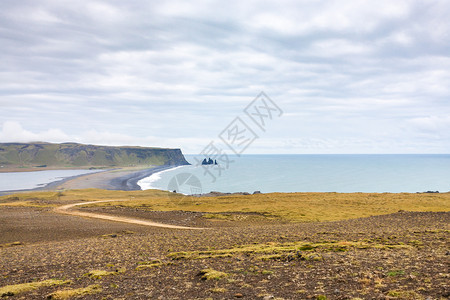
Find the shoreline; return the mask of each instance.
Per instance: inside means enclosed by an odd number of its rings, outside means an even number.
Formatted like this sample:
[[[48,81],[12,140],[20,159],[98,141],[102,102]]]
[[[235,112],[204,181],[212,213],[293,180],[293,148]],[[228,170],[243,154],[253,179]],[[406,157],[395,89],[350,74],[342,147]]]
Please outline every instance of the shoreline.
[[[141,187],[136,183],[144,178],[148,177],[156,173],[177,167],[179,166],[174,166],[170,165],[170,166],[164,165],[166,166],[159,166],[149,169],[147,169],[133,173],[114,178],[110,182],[113,186],[117,187],[117,190],[123,190],[128,191],[137,190],[141,190]]]
[[[21,193],[41,191],[47,191],[63,189],[75,189],[96,188],[110,190],[122,190],[126,191],[141,190],[141,188],[137,183],[138,181],[155,173],[177,167],[179,165],[164,165],[147,168],[139,168],[133,169],[121,168],[102,170],[98,172],[67,177],[60,180],[54,181],[39,187],[28,189],[0,191],[0,196],[8,195],[17,193]]]
[[[92,173],[88,173],[72,176],[58,180],[30,189],[0,191],[0,196],[11,195],[11,194],[20,193],[63,190],[82,189],[87,189],[92,188],[108,190],[137,191],[142,189],[137,183],[142,179],[163,171],[179,167],[184,165],[161,165],[163,166],[145,167],[136,167],[105,169],[97,169],[97,172]],[[212,191],[199,194],[190,195],[196,197],[213,197],[231,195],[244,195],[261,194],[260,190],[252,193],[246,192],[220,192]],[[413,194],[422,194],[435,193],[446,194],[450,192],[428,191],[418,191],[414,192],[406,192]],[[400,194],[405,192],[368,192],[379,194]],[[321,192],[324,193],[337,193],[335,192]],[[352,193],[361,193],[359,192],[349,192]],[[302,193],[300,190],[298,193]]]

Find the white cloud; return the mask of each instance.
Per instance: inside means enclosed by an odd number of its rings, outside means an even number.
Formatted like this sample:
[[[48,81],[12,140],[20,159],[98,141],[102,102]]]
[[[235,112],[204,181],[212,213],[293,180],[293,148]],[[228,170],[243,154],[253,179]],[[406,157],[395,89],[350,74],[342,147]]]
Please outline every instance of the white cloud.
[[[414,41],[414,37],[409,33],[404,31],[398,31],[393,33],[387,37],[386,42],[390,42],[398,44],[402,46],[408,46],[412,45]]]
[[[435,116],[424,116],[412,118],[408,120],[409,124],[414,127],[414,132],[424,132],[422,131],[428,132],[440,134],[439,133],[445,134],[446,138],[450,137],[450,116],[447,115],[443,116],[439,116],[433,115]]]
[[[125,11],[124,11],[119,8],[104,2],[89,1],[86,6],[86,10],[88,14],[94,20],[98,22],[105,22],[110,23],[124,20],[127,16]]]
[[[369,3],[363,0],[352,1],[282,1],[278,2],[253,3],[253,9],[248,9],[251,13],[247,16],[246,23],[252,28],[260,30],[271,30],[279,34],[294,35],[305,35],[320,32],[342,33],[347,32],[370,33],[382,26],[384,22],[392,20],[405,18],[409,15],[412,5],[406,1],[380,1]]]
[[[23,128],[20,123],[12,121],[7,121],[3,123],[2,129],[0,132],[0,142],[23,142],[40,141],[57,142],[61,142],[68,141],[69,137],[65,133],[58,129],[49,129],[45,131],[37,133],[34,133]]]
[[[61,19],[56,16],[48,11],[43,9],[40,9],[33,11],[33,13],[30,13],[29,17],[33,20],[35,20],[39,22],[58,23],[61,22]]]
[[[310,50],[310,54],[329,58],[335,56],[342,56],[357,55],[366,54],[370,53],[373,49],[368,45],[361,42],[352,42],[347,40],[339,39],[326,39],[328,40],[318,41],[312,44]]]
[[[75,135],[70,135],[65,133],[59,129],[51,129],[40,132],[33,132],[23,128],[20,123],[12,121],[7,121],[2,124],[0,132],[0,142],[31,142],[42,141],[60,143],[69,141],[87,144],[91,144],[115,146],[140,146],[170,148],[178,148],[182,147],[183,152],[196,154],[212,141],[206,138],[172,138],[153,136],[138,137],[121,133],[117,133],[106,131],[102,131],[90,130],[79,132]]]
[[[172,147],[180,147],[192,153],[198,152],[226,126],[262,90],[272,97],[286,113],[263,138],[275,143],[260,143],[254,151],[280,152],[303,151],[299,145],[306,145],[311,153],[323,151],[357,151],[434,152],[449,145],[439,137],[447,137],[448,125],[442,118],[450,113],[450,60],[447,43],[450,27],[447,17],[450,12],[450,4],[443,1],[432,3],[405,0],[369,2],[361,0],[319,1],[300,0],[272,1],[165,1],[161,2],[135,1],[78,1],[71,3],[49,0],[39,1],[5,1],[0,12],[0,108],[1,140],[39,140]],[[275,142],[278,137],[303,143]]]

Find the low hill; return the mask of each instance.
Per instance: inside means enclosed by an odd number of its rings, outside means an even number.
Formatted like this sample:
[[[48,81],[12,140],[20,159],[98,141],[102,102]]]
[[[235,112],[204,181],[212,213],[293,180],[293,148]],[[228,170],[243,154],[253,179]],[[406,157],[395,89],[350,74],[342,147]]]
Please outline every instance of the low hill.
[[[151,148],[145,147],[132,147],[128,146],[118,147],[90,145],[71,143],[56,144],[40,142],[33,143],[0,143],[0,164],[3,168],[26,167],[115,167],[175,165],[185,165],[189,164],[185,159],[180,149]]]

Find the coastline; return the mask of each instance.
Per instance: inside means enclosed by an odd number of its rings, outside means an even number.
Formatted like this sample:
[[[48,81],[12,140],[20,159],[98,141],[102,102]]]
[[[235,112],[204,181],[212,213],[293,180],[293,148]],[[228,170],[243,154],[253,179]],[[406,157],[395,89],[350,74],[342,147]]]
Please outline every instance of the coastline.
[[[172,168],[177,167],[177,165],[164,165],[147,168],[130,168],[110,169],[88,174],[84,174],[68,177],[57,181],[51,182],[43,186],[31,189],[27,189],[6,191],[0,191],[0,196],[18,193],[40,191],[45,191],[67,189],[81,189],[94,188],[110,190],[123,190],[128,191],[137,190],[141,190],[140,186],[136,182],[155,173]]]
[[[150,169],[146,169],[141,171],[128,174],[112,179],[110,183],[115,187],[114,190],[124,190],[128,191],[135,190],[141,190],[141,187],[136,183],[144,178],[148,177],[156,173],[166,170],[174,168],[179,166],[174,166],[170,165],[170,166],[164,165],[166,166],[158,166]]]

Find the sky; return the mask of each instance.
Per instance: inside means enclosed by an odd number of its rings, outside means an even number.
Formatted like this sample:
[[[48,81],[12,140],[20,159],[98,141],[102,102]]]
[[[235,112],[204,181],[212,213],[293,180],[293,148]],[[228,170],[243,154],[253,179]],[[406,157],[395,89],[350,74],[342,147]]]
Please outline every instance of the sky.
[[[199,154],[212,145],[223,152],[304,154],[351,153],[450,153],[450,1],[396,0],[364,1],[360,0],[220,1],[77,0],[1,0],[0,8],[0,142],[74,142],[104,145],[128,145],[181,148],[184,153]],[[251,133],[253,138],[237,136]]]

